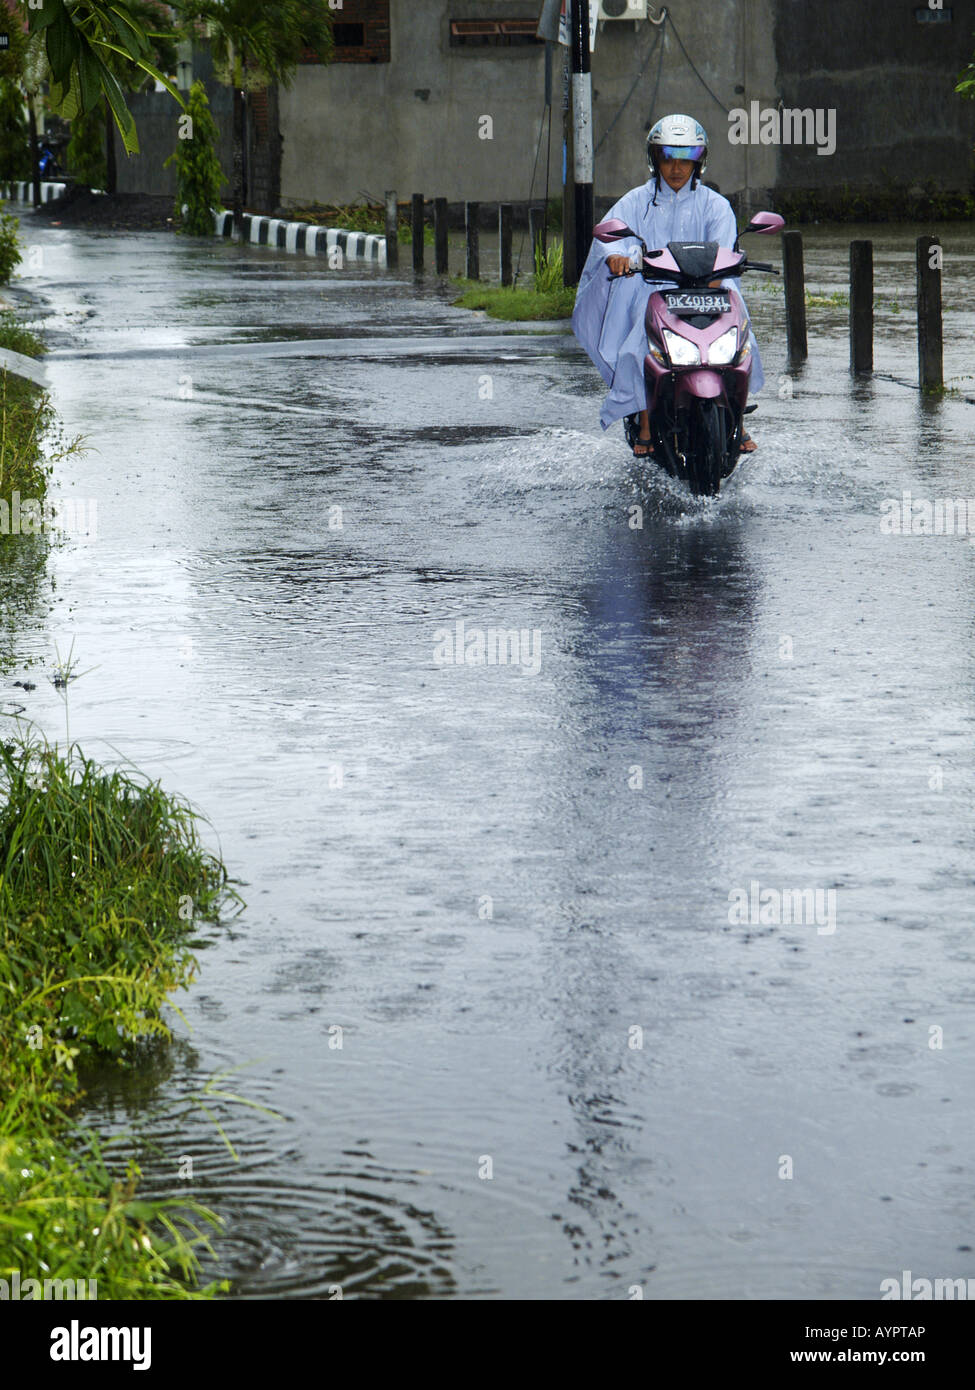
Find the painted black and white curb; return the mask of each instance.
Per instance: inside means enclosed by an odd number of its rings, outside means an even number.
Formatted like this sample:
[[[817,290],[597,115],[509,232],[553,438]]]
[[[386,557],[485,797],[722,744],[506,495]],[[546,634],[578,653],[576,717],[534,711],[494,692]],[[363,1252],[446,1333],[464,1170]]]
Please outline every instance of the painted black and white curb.
[[[33,184],[29,181],[0,183],[0,196],[10,201],[23,202],[33,202]],[[51,201],[64,193],[67,187],[65,183],[42,181],[40,187],[42,203]]]
[[[259,215],[243,214],[243,239],[255,245],[264,245],[308,256],[326,256],[339,263],[350,260],[370,261],[383,267],[387,264],[386,236],[333,228]],[[216,236],[231,237],[234,216],[228,211],[214,212]]]
[[[334,228],[246,213],[243,217],[243,239],[250,244],[282,249],[290,253],[327,257],[332,264],[340,266],[347,261],[365,261],[384,267],[387,263],[386,236]],[[0,195],[13,202],[33,202],[32,186],[29,182],[0,183]],[[226,238],[231,237],[233,222],[232,211],[214,210],[214,235]],[[67,187],[65,183],[41,182],[41,202],[48,202],[64,193]]]

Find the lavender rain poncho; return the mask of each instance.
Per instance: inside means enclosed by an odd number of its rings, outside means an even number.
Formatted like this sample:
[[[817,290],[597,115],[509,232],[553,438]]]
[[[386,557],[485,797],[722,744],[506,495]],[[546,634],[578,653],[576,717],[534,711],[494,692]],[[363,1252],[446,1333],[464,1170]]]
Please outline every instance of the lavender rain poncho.
[[[649,295],[664,284],[648,283],[638,277],[608,280],[607,256],[640,252],[637,243],[627,238],[607,245],[594,240],[580,279],[572,324],[574,333],[610,388],[599,417],[604,431],[614,421],[647,408],[644,368],[646,353],[645,311]],[[724,247],[734,247],[738,227],[732,207],[724,197],[700,184],[692,191],[689,181],[676,193],[662,179],[654,207],[654,179],[624,195],[604,217],[621,219],[643,238],[649,251],[666,246],[669,241],[716,241]],[[764,371],[754,334],[750,332],[753,360],[750,391],[757,392],[765,383]],[[738,289],[738,279],[727,279],[722,284]]]

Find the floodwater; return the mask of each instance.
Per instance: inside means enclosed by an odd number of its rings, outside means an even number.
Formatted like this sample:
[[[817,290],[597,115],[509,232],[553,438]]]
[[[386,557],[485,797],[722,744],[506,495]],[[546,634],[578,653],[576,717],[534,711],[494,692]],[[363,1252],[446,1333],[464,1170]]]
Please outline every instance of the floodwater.
[[[456,311],[439,281],[226,244],[40,228],[23,219],[34,258],[17,290],[48,334],[51,386],[67,435],[87,434],[90,453],[62,462],[53,492],[97,502],[97,538],[69,536],[48,562],[57,584],[51,616],[25,624],[17,651],[38,689],[17,696],[51,738],[63,737],[65,708],[45,675],[72,644],[83,676],[69,686],[70,736],[107,764],[126,758],[203,808],[248,908],[210,938],[173,1047],[152,1071],[95,1087],[86,1119],[106,1133],[142,1133],[146,1192],[191,1195],[226,1218],[211,1265],[244,1298],[351,1297],[613,1299],[878,1298],[884,1277],[975,1277],[975,978],[972,736],[975,731],[975,553],[967,536],[884,533],[884,499],[975,497],[971,368],[975,242],[971,228],[944,227],[948,400],[931,403],[913,390],[913,228],[805,228],[808,284],[823,295],[844,287],[849,239],[874,235],[879,305],[876,379],[850,382],[843,306],[811,308],[809,363],[787,372],[780,294],[753,286],[749,296],[769,382],[751,426],[760,446],[712,502],[646,473],[597,419],[603,384],[560,323],[536,333]],[[525,630],[518,664],[444,664],[458,626]],[[267,1108],[210,1100],[236,1157],[197,1101],[208,1081]],[[775,915],[784,889],[819,909],[796,923]]]

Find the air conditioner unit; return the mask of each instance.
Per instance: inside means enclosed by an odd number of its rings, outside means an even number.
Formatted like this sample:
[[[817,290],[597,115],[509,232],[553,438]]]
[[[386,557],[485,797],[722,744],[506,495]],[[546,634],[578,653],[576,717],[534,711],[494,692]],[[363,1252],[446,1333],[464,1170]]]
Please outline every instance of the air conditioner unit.
[[[647,0],[596,0],[597,6],[597,17],[600,21],[609,20],[646,20],[648,16],[648,5]]]

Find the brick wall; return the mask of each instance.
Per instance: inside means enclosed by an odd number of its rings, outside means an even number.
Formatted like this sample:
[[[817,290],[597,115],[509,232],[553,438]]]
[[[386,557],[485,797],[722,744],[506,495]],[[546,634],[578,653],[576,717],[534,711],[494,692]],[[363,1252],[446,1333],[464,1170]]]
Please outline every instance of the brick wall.
[[[332,12],[333,29],[335,45],[332,61],[336,63],[390,63],[390,29],[389,0],[343,0],[342,8]],[[314,64],[320,61],[314,51],[306,50],[301,62]]]

